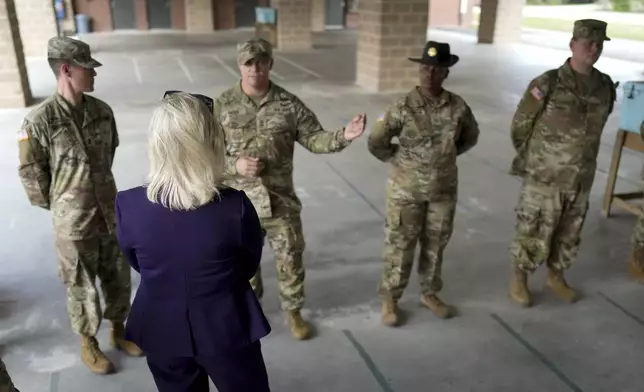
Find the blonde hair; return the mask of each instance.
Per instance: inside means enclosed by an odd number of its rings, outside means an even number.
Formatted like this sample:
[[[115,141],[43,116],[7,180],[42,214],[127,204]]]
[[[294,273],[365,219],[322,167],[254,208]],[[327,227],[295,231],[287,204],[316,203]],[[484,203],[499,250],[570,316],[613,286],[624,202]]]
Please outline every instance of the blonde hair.
[[[218,188],[224,175],[224,135],[207,106],[198,99],[186,93],[175,93],[164,98],[153,113],[149,128],[149,160],[150,166],[147,187],[147,198],[154,203],[159,203],[172,210],[192,210],[210,202],[219,195]]]

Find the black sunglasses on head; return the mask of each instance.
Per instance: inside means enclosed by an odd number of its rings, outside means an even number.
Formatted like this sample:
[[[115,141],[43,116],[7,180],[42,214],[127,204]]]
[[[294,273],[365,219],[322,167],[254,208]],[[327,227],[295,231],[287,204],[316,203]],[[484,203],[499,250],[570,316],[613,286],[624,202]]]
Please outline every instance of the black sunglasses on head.
[[[214,100],[211,98],[207,96],[200,94],[187,93],[193,97],[198,99],[206,105],[209,109],[212,112],[214,108]],[[175,90],[170,90],[165,92],[163,98],[165,98],[168,96],[179,93],[184,93],[183,91]]]

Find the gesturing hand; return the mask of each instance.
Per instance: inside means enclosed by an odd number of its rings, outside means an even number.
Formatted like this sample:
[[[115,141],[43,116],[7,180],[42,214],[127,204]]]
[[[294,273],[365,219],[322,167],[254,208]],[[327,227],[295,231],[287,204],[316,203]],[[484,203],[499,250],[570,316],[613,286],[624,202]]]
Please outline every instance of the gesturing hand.
[[[239,157],[235,163],[236,169],[239,174],[246,177],[255,178],[259,173],[263,167],[263,165],[258,158],[254,158],[242,156],[243,157]]]
[[[346,140],[352,140],[357,138],[363,134],[365,130],[366,126],[366,113],[362,113],[355,116],[346,126],[344,132],[344,136]]]

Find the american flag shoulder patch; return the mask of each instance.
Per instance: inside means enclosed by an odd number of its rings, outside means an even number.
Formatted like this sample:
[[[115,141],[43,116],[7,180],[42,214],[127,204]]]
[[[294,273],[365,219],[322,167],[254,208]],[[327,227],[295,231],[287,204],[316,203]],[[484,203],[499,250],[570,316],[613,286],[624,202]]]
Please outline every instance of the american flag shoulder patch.
[[[542,91],[536,86],[531,89],[531,95],[536,99],[540,101],[541,100],[544,98],[544,95]]]
[[[17,133],[17,140],[19,141],[23,141],[29,139],[29,135],[26,129],[25,128],[21,128]]]

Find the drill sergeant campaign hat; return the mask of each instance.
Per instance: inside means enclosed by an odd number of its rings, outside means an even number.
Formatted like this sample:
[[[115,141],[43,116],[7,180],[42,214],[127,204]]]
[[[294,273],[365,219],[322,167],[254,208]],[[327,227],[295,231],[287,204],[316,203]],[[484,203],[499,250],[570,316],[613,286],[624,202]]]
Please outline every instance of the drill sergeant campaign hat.
[[[238,64],[246,64],[250,60],[263,58],[268,59],[272,59],[272,45],[267,41],[261,38],[253,38],[238,45],[237,50],[237,60]]]
[[[582,19],[574,22],[573,33],[573,38],[585,38],[598,41],[610,41],[611,39],[606,36],[607,23],[603,21],[594,19]]]
[[[90,69],[102,66],[103,65],[91,56],[91,51],[89,45],[85,42],[67,37],[52,37],[48,43],[48,59],[63,60],[69,61],[81,67]]]
[[[410,61],[422,64],[446,67],[450,67],[456,64],[459,60],[459,56],[455,55],[451,53],[450,45],[447,43],[442,43],[434,41],[427,41],[420,58],[408,58]]]

